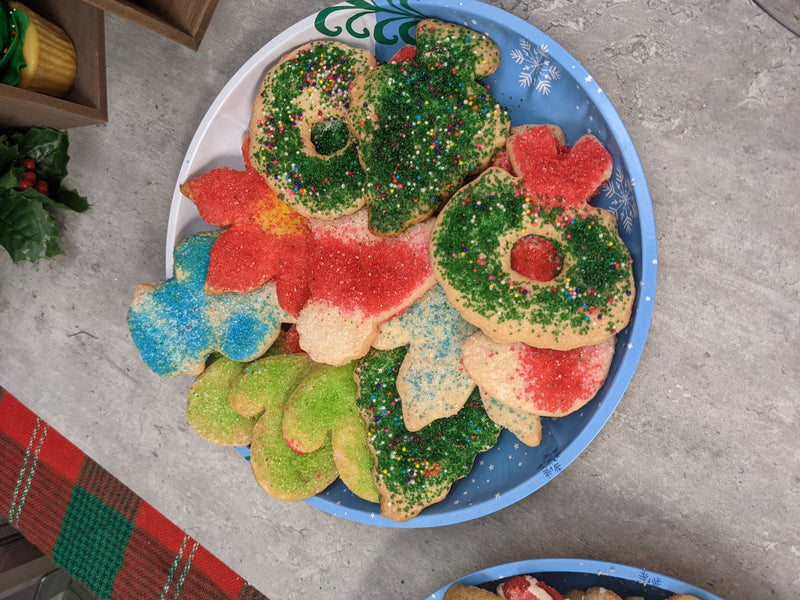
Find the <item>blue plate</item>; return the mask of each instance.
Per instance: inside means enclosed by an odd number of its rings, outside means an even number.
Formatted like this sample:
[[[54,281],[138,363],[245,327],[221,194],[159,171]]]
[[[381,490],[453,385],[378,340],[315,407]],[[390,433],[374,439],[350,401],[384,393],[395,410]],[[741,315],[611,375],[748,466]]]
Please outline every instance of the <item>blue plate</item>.
[[[572,589],[586,590],[591,587],[603,587],[612,591],[623,597],[630,596],[641,596],[648,600],[664,600],[675,594],[685,594],[695,596],[701,600],[724,600],[719,597],[697,587],[670,577],[639,568],[600,561],[573,559],[537,559],[504,564],[471,574],[450,583],[428,596],[425,600],[441,600],[445,591],[454,584],[480,587],[494,592],[500,583],[515,575],[532,575],[563,594]]]
[[[505,430],[496,447],[478,457],[471,475],[455,484],[447,498],[408,522],[398,523],[379,516],[379,506],[359,499],[340,482],[306,502],[324,511],[353,521],[391,527],[416,528],[455,524],[493,513],[530,495],[563,471],[592,441],[614,411],[629,384],[642,352],[652,315],[656,281],[656,233],[650,196],[642,167],[632,141],[616,110],[597,82],[570,54],[532,25],[500,9],[472,0],[452,2],[437,0],[354,0],[330,7],[302,21],[268,43],[243,66],[218,95],[195,134],[177,181],[181,182],[217,166],[243,167],[239,148],[249,120],[252,101],[267,70],[289,51],[310,40],[328,37],[372,50],[379,60],[388,60],[399,48],[413,41],[414,26],[421,18],[432,17],[455,22],[487,35],[501,48],[500,68],[486,80],[495,98],[509,110],[513,124],[552,123],[563,129],[571,146],[582,134],[592,133],[602,141],[615,160],[611,178],[593,202],[616,214],[620,233],[631,252],[639,286],[631,323],[618,336],[616,352],[606,383],[595,398],[580,411],[559,419],[543,418],[543,441],[536,449],[525,446]],[[190,201],[181,195],[176,183],[167,237],[167,277],[172,274],[172,247],[185,235],[207,229]]]

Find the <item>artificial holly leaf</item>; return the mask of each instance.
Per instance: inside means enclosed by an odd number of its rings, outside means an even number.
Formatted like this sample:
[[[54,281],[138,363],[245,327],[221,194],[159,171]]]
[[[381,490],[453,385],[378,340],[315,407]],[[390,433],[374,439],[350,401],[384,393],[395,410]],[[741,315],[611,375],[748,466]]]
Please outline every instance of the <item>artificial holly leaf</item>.
[[[36,164],[36,173],[39,178],[52,182],[59,182],[66,177],[69,158],[68,152],[69,144],[67,133],[50,128],[34,128],[11,134],[11,140],[18,145],[20,154],[24,157],[33,159]]]
[[[33,190],[20,191],[19,190],[0,190],[0,243],[8,252],[14,263],[24,260],[34,262],[42,258],[50,259],[63,252],[59,244],[60,232],[51,213],[47,210],[40,198],[43,195]]]
[[[54,202],[60,207],[69,209],[78,212],[84,212],[89,208],[89,204],[87,198],[83,197],[74,190],[64,188],[59,186],[57,191],[55,194]]]
[[[21,162],[22,158],[20,154],[18,146],[12,144],[6,135],[0,135],[0,173],[4,173],[17,163]]]

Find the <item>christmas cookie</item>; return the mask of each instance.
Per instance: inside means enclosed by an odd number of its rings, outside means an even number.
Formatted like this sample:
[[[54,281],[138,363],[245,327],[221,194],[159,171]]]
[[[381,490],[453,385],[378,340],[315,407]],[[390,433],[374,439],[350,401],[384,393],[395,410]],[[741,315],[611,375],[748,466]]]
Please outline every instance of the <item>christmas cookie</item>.
[[[317,362],[339,366],[364,356],[377,336],[379,325],[408,307],[435,284],[428,252],[432,222],[418,224],[397,238],[385,239],[373,235],[368,228],[366,210],[330,221],[310,220],[312,235],[309,288],[310,298],[298,317],[296,322],[301,347]]]
[[[348,129],[347,118],[350,102],[349,92],[353,77],[377,64],[368,51],[351,47],[336,41],[313,41],[294,50],[267,73],[253,108],[250,126],[250,155],[252,164],[283,201],[304,216],[316,218],[331,218],[354,211],[365,204],[365,176],[358,157],[357,142]]]
[[[367,425],[368,441],[374,456],[374,477],[380,496],[381,514],[387,518],[402,522],[413,518],[426,507],[444,499],[455,481],[465,476],[471,471],[476,455],[496,445],[501,429],[486,416],[476,389],[457,415],[438,420],[416,432],[409,431],[404,424],[396,383],[397,374],[407,351],[402,347],[386,351],[373,350],[359,362],[356,371],[358,387],[358,408]]]
[[[596,345],[580,347],[569,351],[560,351],[533,347],[523,343],[498,344],[482,333],[477,333],[465,342],[462,353],[463,364],[467,372],[486,394],[512,410],[541,416],[560,417],[578,410],[594,397],[605,381],[614,355],[616,337],[612,337]]]
[[[309,370],[314,366],[305,358],[289,361],[291,355],[283,356],[275,355],[256,361],[252,369],[246,369],[232,381],[229,395],[237,400],[231,400],[231,407],[247,406],[260,414],[252,432],[250,451],[250,464],[255,477],[262,489],[275,499],[290,501],[304,500],[322,491],[339,477],[330,440],[326,440],[316,451],[298,455],[285,441],[282,428],[285,407],[294,388],[290,384],[300,379],[304,373],[297,363],[304,363]],[[277,373],[283,377],[274,377]]]
[[[408,351],[397,376],[397,388],[400,395],[405,426],[409,431],[417,431],[437,419],[454,415],[459,411],[471,394],[475,385],[461,364],[461,348],[465,340],[476,332],[476,328],[464,320],[456,309],[448,301],[441,286],[436,285],[401,315],[380,325],[378,338],[371,344],[378,349],[389,349],[407,345]]]
[[[142,284],[136,288],[127,319],[131,335],[145,363],[159,376],[197,375],[204,370],[207,356],[216,351],[233,360],[243,362],[255,359],[266,351],[279,334],[282,323],[294,321],[293,317],[279,307],[275,285],[271,282],[248,293],[230,293],[213,296],[205,294],[204,287],[209,261],[209,252],[221,232],[207,232],[192,235],[180,242],[174,251],[174,263],[175,275],[160,285]]]
[[[496,600],[500,597],[489,591],[473,586],[466,586],[459,584],[452,584],[445,592],[443,596],[443,600]]]
[[[286,402],[284,396],[296,388],[302,380],[310,374],[316,366],[305,353],[291,354],[271,354],[272,347],[265,357],[243,365],[234,385],[232,380],[228,395],[228,403],[239,414],[246,417],[255,417],[264,412],[266,406]]]
[[[219,356],[195,380],[191,386],[188,395],[186,411],[187,420],[198,435],[205,440],[218,445],[227,446],[245,446],[249,444],[256,419],[243,416],[234,410],[228,401],[228,392],[231,381],[240,373],[241,363]]]
[[[416,30],[416,53],[413,59],[391,62],[365,72],[355,79],[350,95],[352,101],[347,121],[359,141],[359,155],[367,175],[367,200],[370,216],[370,229],[377,235],[390,237],[431,216],[445,200],[452,196],[466,178],[479,172],[487,166],[496,150],[503,146],[508,135],[510,117],[479,80],[493,72],[498,66],[500,57],[498,47],[485,36],[458,25],[429,19],[418,22]]]
[[[610,212],[587,205],[582,208],[540,206],[515,177],[500,168],[490,168],[456,194],[438,216],[431,240],[431,256],[433,269],[447,296],[465,318],[498,343],[522,342],[537,347],[564,350],[600,343],[624,328],[630,319],[635,293],[631,255],[617,232],[616,218]],[[562,265],[557,275],[549,281],[536,281],[514,271],[511,265],[512,250],[519,241],[528,236],[544,237],[555,246]]]
[[[622,600],[622,597],[607,588],[601,587],[593,587],[584,591],[582,590],[570,590],[564,595],[565,600]],[[636,600],[634,597],[628,597],[624,600]]]
[[[488,416],[495,423],[507,429],[517,437],[521,442],[530,447],[536,447],[541,443],[542,435],[541,419],[539,415],[513,408],[495,399],[484,390],[480,390],[482,402]]]
[[[513,576],[498,586],[497,591],[498,596],[504,600],[564,600],[564,597],[557,591],[543,582],[530,575]]]
[[[583,207],[598,191],[611,175],[613,160],[610,154],[595,136],[587,134],[578,139],[572,147],[567,146],[564,132],[555,125],[527,125],[514,128],[506,146],[512,172],[522,177],[527,194],[536,199],[541,206],[568,206],[576,208]]]
[[[225,229],[211,248],[205,290],[209,294],[251,291],[272,280],[276,281],[278,298],[281,307],[293,315],[297,315],[307,299],[306,274],[310,233],[305,219],[281,201],[261,176],[248,163],[245,171],[222,167],[213,169],[180,185],[181,192],[195,204],[201,217],[205,222]]]
[[[303,454],[315,451],[330,440],[335,464],[340,477],[351,492],[368,501],[377,502],[379,498],[372,477],[372,455],[366,442],[366,427],[356,407],[357,388],[354,378],[354,363],[337,367],[324,365],[318,367],[303,380],[293,391],[287,403],[283,418],[283,435],[288,445],[296,452]]]

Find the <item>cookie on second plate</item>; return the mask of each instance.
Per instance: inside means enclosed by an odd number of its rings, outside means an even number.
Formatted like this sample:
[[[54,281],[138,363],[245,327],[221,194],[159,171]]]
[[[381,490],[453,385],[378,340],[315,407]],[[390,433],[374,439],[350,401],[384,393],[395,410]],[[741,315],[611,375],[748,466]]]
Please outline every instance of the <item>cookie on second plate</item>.
[[[459,584],[452,584],[445,592],[443,596],[443,600],[496,600],[500,597],[489,591],[473,586],[467,586]]]

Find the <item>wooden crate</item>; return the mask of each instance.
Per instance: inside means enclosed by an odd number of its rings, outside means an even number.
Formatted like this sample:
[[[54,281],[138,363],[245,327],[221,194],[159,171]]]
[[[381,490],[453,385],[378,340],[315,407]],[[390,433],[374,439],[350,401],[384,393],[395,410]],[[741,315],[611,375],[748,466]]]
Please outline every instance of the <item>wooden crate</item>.
[[[63,98],[57,98],[7,85],[0,84],[0,126],[26,127],[31,126],[49,127],[64,129],[106,122],[108,118],[106,82],[105,32],[103,11],[80,0],[24,0],[24,4],[45,18],[60,26],[72,40],[76,50],[77,62],[76,80],[67,96]]]
[[[83,0],[87,3],[116,15],[190,48],[196,51],[200,44],[218,4],[218,0],[135,0]]]

